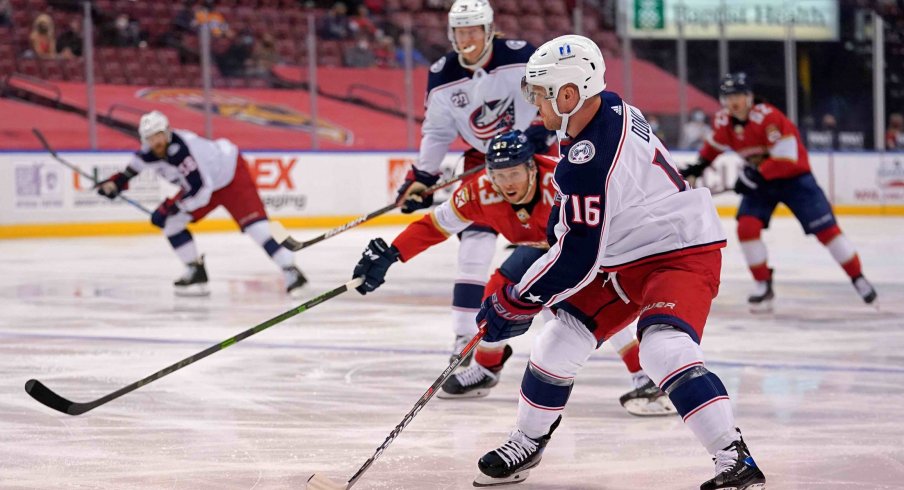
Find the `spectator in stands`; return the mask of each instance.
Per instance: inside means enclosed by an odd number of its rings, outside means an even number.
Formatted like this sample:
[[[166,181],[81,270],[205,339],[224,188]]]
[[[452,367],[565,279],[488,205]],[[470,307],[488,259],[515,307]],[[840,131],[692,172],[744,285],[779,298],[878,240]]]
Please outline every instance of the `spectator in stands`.
[[[394,41],[391,37],[378,32],[377,38],[373,52],[376,59],[376,66],[383,68],[390,68],[397,67],[395,56],[396,47]]]
[[[410,40],[410,46],[411,44],[413,65],[430,65],[431,63],[415,46],[413,37],[407,34],[401,34],[395,53],[396,62],[397,66],[404,66],[405,62],[405,48],[404,48],[406,40]]]
[[[281,61],[275,47],[275,41],[273,36],[269,33],[264,33],[261,40],[254,43],[248,69],[248,74],[254,76],[267,77],[271,72],[272,67]]]
[[[83,38],[81,34],[81,29],[82,21],[74,17],[69,23],[67,28],[57,39],[57,47],[60,57],[67,59],[77,58],[82,56]]]
[[[831,143],[830,146],[831,149],[839,149],[838,127],[837,120],[834,115],[826,113],[822,118],[820,128],[821,131],[829,135]]]
[[[0,26],[12,26],[12,9],[9,0],[0,0]]]
[[[54,34],[54,26],[51,18],[47,13],[42,13],[35,18],[29,36],[31,56],[35,56],[44,59],[52,59],[57,57],[56,41]]]
[[[199,28],[205,24],[209,26],[210,32],[213,37],[223,37],[227,35],[229,31],[229,27],[222,13],[216,10],[216,4],[215,0],[203,0],[199,7],[195,11],[195,15],[192,27]]]
[[[183,3],[183,7],[176,15],[172,24],[175,30],[183,32],[189,32],[193,30],[194,20],[197,14],[197,10],[199,9],[197,0],[185,0]]]
[[[647,121],[653,134],[655,134],[661,141],[665,142],[666,140],[665,134],[661,127],[661,125],[658,116],[652,114],[647,116]]]
[[[361,35],[374,36],[376,32],[376,27],[374,22],[371,17],[370,12],[365,5],[359,5],[357,11],[357,15],[349,20],[349,29],[352,36],[359,36]]]
[[[344,65],[349,67],[364,68],[375,66],[376,60],[374,53],[370,48],[369,42],[366,37],[360,36],[354,44],[347,47],[343,50],[343,61]]]
[[[106,44],[118,47],[138,47],[143,41],[139,23],[128,16],[128,14],[120,13],[116,17],[107,35]]]
[[[373,12],[374,14],[381,15],[386,13],[386,0],[364,0],[363,4],[367,7],[369,11]]]
[[[886,133],[886,149],[895,150],[904,150],[904,116],[900,113],[892,113],[889,117],[888,127]]]
[[[692,150],[699,150],[703,143],[712,131],[710,126],[707,122],[706,114],[701,108],[694,108],[691,114],[690,120],[686,122],[682,130],[678,148]]]
[[[234,37],[226,50],[222,53],[216,55],[216,62],[221,74],[225,77],[236,77],[245,75],[246,62],[250,59],[254,43],[254,38],[249,32],[243,32],[242,34]]]
[[[337,2],[327,13],[323,18],[321,22],[321,26],[319,32],[320,37],[326,40],[342,40],[350,38],[350,26],[345,3],[341,2]]]

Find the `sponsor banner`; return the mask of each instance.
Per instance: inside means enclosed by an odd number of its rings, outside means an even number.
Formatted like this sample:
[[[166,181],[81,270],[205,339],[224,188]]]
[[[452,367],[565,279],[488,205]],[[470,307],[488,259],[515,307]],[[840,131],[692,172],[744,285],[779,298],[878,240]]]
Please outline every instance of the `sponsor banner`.
[[[633,0],[627,9],[629,35],[634,38],[676,39],[678,35],[678,25],[683,24],[685,38],[690,39],[719,39],[719,21],[724,21],[726,38],[734,40],[784,40],[787,36],[787,26],[791,24],[796,41],[837,41],[839,37],[839,3],[835,0],[752,0],[748,1],[718,0]]]
[[[379,153],[252,152],[243,154],[269,213],[276,217],[322,218],[365,214],[393,201],[406,173],[417,157],[415,152]],[[0,225],[39,225],[43,223],[63,223],[145,222],[148,218],[121,200],[111,201],[94,194],[92,182],[63,166],[44,153],[0,153]],[[813,153],[810,158],[814,174],[833,204],[881,211],[884,206],[904,206],[904,154],[856,153]],[[718,159],[704,177],[705,184],[713,189],[717,206],[736,206],[740,199],[731,191],[742,160],[734,154],[726,154]],[[131,153],[106,153],[72,152],[61,156],[101,179],[123,169]],[[127,195],[150,209],[154,208],[166,197],[174,194],[177,188],[151,174],[143,174],[131,180]],[[462,172],[461,154],[451,153],[442,164],[443,180]],[[696,154],[691,152],[673,152],[676,161],[686,164],[696,161]],[[436,200],[440,202],[448,199],[456,185],[437,193]],[[225,210],[219,208],[210,217],[229,218]]]

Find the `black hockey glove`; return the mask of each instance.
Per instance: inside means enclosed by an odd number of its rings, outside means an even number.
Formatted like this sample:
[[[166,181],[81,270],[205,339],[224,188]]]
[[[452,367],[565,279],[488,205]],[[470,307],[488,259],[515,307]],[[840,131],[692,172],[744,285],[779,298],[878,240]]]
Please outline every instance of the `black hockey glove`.
[[[478,324],[486,321],[486,333],[483,340],[490,342],[496,342],[524,334],[530,327],[534,317],[541,311],[543,304],[527,303],[518,298],[514,297],[514,285],[509,284],[497,290],[484,300],[476,318]]]
[[[534,122],[524,130],[524,134],[533,146],[535,154],[544,154],[548,152],[551,145],[555,143],[556,139],[556,133],[545,128],[541,122]]]
[[[739,174],[738,179],[734,185],[734,189],[737,194],[748,195],[752,194],[758,190],[762,190],[761,188],[766,182],[761,173],[756,169],[749,165],[744,165]]]
[[[399,260],[400,255],[398,250],[393,246],[388,246],[382,238],[378,238],[370,241],[367,247],[362,253],[362,257],[354,268],[353,277],[364,277],[364,282],[355,289],[363,295],[374,291],[385,282],[385,276],[390,266],[394,263]]]
[[[706,168],[710,166],[712,162],[701,157],[699,157],[697,161],[680,170],[681,176],[686,179],[689,177],[698,178],[702,175]]]
[[[129,180],[136,175],[132,170],[128,169],[123,172],[118,172],[107,179],[96,184],[95,188],[96,188],[98,194],[111,200],[115,199],[120,193],[128,188]]]
[[[176,202],[173,198],[166,198],[151,215],[151,223],[159,228],[163,228],[168,217],[180,212]]]
[[[402,203],[401,212],[407,214],[414,212],[415,210],[429,208],[433,203],[433,195],[420,196],[423,191],[432,186],[439,180],[439,175],[432,175],[413,167],[409,171],[403,184],[398,190],[397,201]]]

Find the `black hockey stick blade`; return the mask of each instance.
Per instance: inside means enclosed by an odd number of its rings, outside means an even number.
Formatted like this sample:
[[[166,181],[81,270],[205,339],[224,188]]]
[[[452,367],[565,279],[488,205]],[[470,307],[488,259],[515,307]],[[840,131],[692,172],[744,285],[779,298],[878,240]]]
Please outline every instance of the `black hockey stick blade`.
[[[356,277],[344,284],[307,301],[302,304],[223,341],[211,346],[206,349],[158,371],[142,379],[90,402],[73,402],[55,393],[39,381],[34,379],[29,380],[25,385],[26,392],[41,404],[65,414],[76,416],[82,414],[107,403],[144,386],[237,343],[247,338],[284,321],[360,285],[363,281],[363,277]]]
[[[48,388],[42,383],[35,379],[31,379],[26,382],[25,387],[26,392],[33,398],[42,404],[57,411],[71,415],[77,415],[87,410],[80,406],[85,404],[76,403],[62,397]]]

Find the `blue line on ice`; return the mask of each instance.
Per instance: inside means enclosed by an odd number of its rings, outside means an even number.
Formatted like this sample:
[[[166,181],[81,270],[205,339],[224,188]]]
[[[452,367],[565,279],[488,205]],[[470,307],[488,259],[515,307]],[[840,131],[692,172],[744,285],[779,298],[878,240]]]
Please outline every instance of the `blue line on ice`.
[[[815,364],[788,364],[775,362],[706,360],[708,365],[736,368],[750,367],[773,370],[801,370],[823,372],[835,372],[904,374],[904,368],[869,366],[834,366]],[[170,339],[142,337],[96,336],[48,334],[36,334],[0,331],[0,337],[11,339],[77,340],[109,342],[128,342],[150,344],[185,345],[194,346],[209,346],[216,343],[208,340],[190,339]],[[244,346],[268,349],[308,350],[342,352],[368,352],[392,354],[446,356],[450,353],[446,350],[432,349],[409,349],[385,347],[350,346],[306,344],[285,344],[251,341]],[[610,356],[604,358],[591,356],[590,362],[600,362],[621,363],[620,359]],[[520,353],[513,356],[527,359],[528,353]]]

